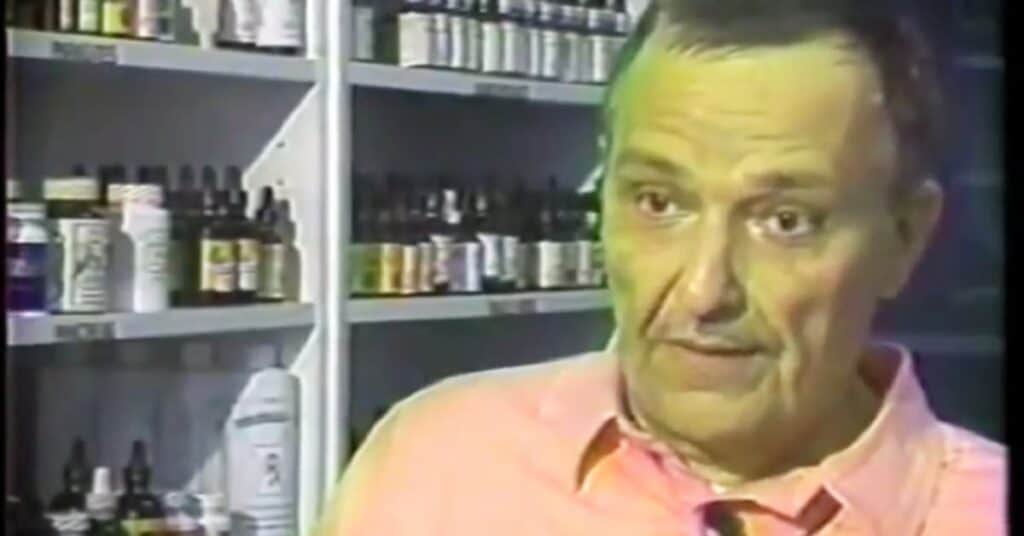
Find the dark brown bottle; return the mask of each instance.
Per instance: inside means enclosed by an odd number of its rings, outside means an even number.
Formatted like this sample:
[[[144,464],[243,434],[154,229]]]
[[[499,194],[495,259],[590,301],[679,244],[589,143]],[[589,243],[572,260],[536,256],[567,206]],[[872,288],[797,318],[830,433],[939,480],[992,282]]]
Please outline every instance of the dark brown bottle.
[[[349,276],[350,292],[353,296],[368,297],[376,295],[378,286],[378,277],[380,265],[380,250],[375,231],[371,180],[366,176],[357,176],[354,182],[353,210],[354,216],[352,236],[352,245],[349,253]]]
[[[270,186],[264,186],[261,190],[261,201],[254,217],[260,239],[259,268],[259,281],[257,295],[257,301],[267,303],[274,303],[284,301],[285,297],[285,275],[287,256],[287,246],[278,228],[280,217],[275,202],[273,190]]]
[[[231,227],[235,246],[236,270],[236,287],[231,299],[232,303],[240,304],[255,303],[259,287],[260,235],[258,227],[246,218],[247,192],[242,188],[240,168],[230,165],[225,171],[226,193],[225,201],[228,223]]]
[[[126,492],[118,499],[117,516],[121,521],[122,527],[129,535],[161,534],[164,515],[161,503],[158,498],[149,491],[149,487],[151,471],[147,464],[145,442],[137,440],[132,443],[131,457],[129,463],[123,470],[123,478]]]
[[[88,489],[91,470],[86,460],[85,453],[85,444],[83,438],[76,438],[73,444],[70,457],[63,470],[63,489],[53,499],[50,504],[50,511],[63,512],[74,510],[85,511],[85,496]]]
[[[483,290],[489,293],[496,293],[504,291],[502,273],[504,263],[503,256],[503,242],[499,225],[498,214],[493,202],[495,198],[494,178],[488,178],[486,188],[480,187],[473,189],[473,211],[472,215],[475,219],[477,238],[481,246],[481,252],[480,271]]]
[[[224,196],[204,179],[203,192],[203,226],[200,234],[199,291],[199,301],[201,305],[225,305],[231,303],[236,289],[236,264],[233,228],[227,218],[227,205],[222,200]]]

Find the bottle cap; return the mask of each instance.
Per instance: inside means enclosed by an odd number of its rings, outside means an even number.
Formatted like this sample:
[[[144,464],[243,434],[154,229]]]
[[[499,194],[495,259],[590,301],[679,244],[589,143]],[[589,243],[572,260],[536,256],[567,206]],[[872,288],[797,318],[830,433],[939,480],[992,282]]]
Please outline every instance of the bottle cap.
[[[99,190],[99,181],[93,177],[53,177],[45,179],[44,186],[44,199],[48,201],[96,201],[100,199]]]
[[[163,502],[166,508],[170,510],[181,510],[185,508],[187,504],[187,495],[183,492],[175,491],[165,493],[163,497]]]
[[[95,467],[93,474],[92,490],[86,496],[86,507],[92,516],[101,519],[109,519],[113,517],[116,504],[117,498],[113,491],[111,470],[107,467]]]

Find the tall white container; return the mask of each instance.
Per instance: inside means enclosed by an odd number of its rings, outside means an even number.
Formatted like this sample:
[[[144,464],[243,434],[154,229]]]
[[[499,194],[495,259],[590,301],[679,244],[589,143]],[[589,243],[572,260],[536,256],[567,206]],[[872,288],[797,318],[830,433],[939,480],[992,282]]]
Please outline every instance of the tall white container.
[[[260,370],[253,374],[239,396],[229,416],[225,432],[229,472],[229,505],[231,517],[232,534],[251,536],[293,536],[298,534],[297,515],[299,420],[299,379],[282,368],[272,349],[267,355],[254,356],[250,363]]]

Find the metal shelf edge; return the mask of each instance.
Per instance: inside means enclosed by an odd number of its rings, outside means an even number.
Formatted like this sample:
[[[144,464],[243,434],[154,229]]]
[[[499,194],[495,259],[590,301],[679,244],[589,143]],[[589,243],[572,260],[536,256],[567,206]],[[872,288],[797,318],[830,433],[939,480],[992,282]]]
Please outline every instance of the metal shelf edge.
[[[7,29],[8,57],[116,65],[120,67],[167,70],[180,72],[295,82],[316,82],[316,60],[250,52],[242,52],[216,49],[208,50],[196,46],[39,31],[22,29]],[[71,48],[60,49],[61,44]]]
[[[354,61],[349,63],[348,74],[351,83],[356,86],[454,95],[502,98],[534,102],[589,106],[600,105],[604,88],[597,86],[550,82],[427,69],[404,68],[393,65]]]
[[[378,299],[362,298],[348,300],[348,321],[354,324],[362,324],[407,321],[448,320],[477,318],[565,313],[602,310],[611,306],[606,290],[580,290],[576,291],[536,292],[509,294],[430,297],[393,298]]]
[[[94,315],[7,316],[7,346],[47,345],[68,342],[124,340],[183,336],[304,327],[314,325],[313,305],[308,304],[274,304],[227,307],[174,309],[153,313],[113,313]]]

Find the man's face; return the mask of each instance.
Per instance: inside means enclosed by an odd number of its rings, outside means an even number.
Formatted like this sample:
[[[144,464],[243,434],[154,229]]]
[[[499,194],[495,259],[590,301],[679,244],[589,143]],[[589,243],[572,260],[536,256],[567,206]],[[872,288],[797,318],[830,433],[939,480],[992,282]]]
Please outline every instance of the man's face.
[[[914,257],[902,235],[889,197],[896,161],[894,136],[881,95],[880,81],[868,57],[838,34],[784,46],[743,48],[730,51],[678,51],[651,44],[641,52],[620,88],[607,178],[603,188],[603,235],[619,333],[618,347],[630,400],[645,421],[683,440],[720,445],[739,440],[799,433],[836,404],[852,383],[878,300],[895,292]]]

